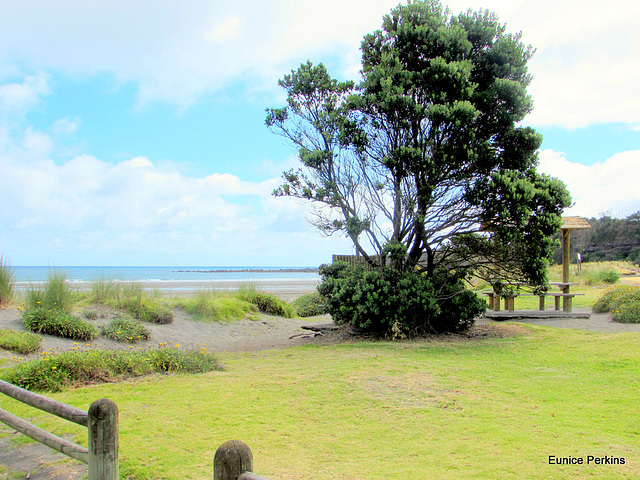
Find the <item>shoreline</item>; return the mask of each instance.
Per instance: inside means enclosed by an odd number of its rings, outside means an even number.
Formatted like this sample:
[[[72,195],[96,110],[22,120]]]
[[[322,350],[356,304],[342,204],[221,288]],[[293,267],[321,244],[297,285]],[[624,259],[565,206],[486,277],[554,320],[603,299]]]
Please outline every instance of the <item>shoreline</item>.
[[[164,295],[173,296],[186,296],[194,294],[201,290],[210,290],[229,291],[238,290],[241,286],[250,284],[268,293],[273,294],[286,301],[290,301],[304,294],[313,292],[321,282],[320,277],[304,279],[297,278],[291,279],[282,278],[270,279],[230,280],[131,280],[114,280],[115,282],[125,284],[134,282],[142,285],[145,290],[158,292]],[[71,281],[67,283],[71,289],[77,291],[89,291],[93,282],[89,281]],[[23,291],[30,286],[32,282],[16,282],[17,291]]]

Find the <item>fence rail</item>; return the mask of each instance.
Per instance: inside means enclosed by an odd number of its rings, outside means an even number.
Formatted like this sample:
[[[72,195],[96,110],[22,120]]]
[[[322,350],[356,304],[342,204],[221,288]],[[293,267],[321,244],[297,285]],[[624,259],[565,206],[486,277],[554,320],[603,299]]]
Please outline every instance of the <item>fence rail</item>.
[[[214,480],[269,480],[264,477],[257,475],[252,472],[253,468],[253,455],[250,448],[244,443],[238,440],[230,440],[221,445],[217,450],[214,457]]]
[[[366,270],[371,268],[365,257],[361,256],[351,255],[344,255],[332,254],[332,264],[338,261],[345,262],[353,267],[358,266],[364,267]],[[372,261],[373,261],[379,264],[381,260],[381,256],[375,255],[370,257]]]
[[[115,403],[107,399],[102,399],[94,401],[87,412],[37,394],[0,380],[0,392],[25,404],[88,428],[88,449],[56,436],[0,408],[0,421],[35,440],[79,461],[88,464],[89,473],[88,480],[118,480],[119,475],[118,462],[118,411]]]

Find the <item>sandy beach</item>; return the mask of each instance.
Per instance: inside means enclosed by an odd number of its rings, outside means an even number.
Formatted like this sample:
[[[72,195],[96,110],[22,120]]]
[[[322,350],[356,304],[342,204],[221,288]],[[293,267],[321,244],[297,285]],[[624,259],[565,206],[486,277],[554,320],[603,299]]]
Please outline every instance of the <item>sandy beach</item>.
[[[199,290],[208,289],[212,289],[226,291],[239,289],[242,285],[248,283],[254,285],[265,292],[273,294],[286,301],[291,301],[303,294],[313,292],[320,283],[320,278],[306,280],[297,279],[295,280],[281,279],[238,281],[148,281],[142,282],[145,289],[156,290],[165,295],[189,295]]]
[[[256,279],[246,280],[173,280],[133,281],[143,285],[146,290],[155,290],[166,296],[177,296],[190,295],[200,290],[213,289],[223,291],[230,291],[239,289],[242,285],[251,284],[266,292],[271,293],[286,301],[291,301],[303,294],[313,292],[320,283],[320,277],[306,279],[276,279],[260,280]],[[86,281],[68,283],[71,289],[81,291],[90,289],[92,282]],[[16,282],[16,290],[21,291],[29,288],[30,282]],[[129,283],[127,280],[121,283]]]

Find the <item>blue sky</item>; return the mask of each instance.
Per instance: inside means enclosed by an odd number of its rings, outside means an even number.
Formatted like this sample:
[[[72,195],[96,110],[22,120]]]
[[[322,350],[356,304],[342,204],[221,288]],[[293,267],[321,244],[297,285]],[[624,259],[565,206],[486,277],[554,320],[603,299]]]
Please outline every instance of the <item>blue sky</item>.
[[[0,206],[0,253],[14,265],[317,265],[330,260],[331,253],[349,253],[351,248],[344,238],[322,238],[306,221],[309,207],[294,200],[272,198],[271,191],[278,185],[281,172],[296,164],[291,147],[264,127],[265,108],[282,105],[284,99],[276,80],[305,61],[324,62],[334,76],[357,79],[361,36],[380,27],[381,18],[398,2],[383,0],[270,1],[162,0],[133,2],[92,0],[78,1],[0,0]],[[540,154],[540,170],[565,181],[576,203],[566,214],[596,216],[604,212],[623,217],[640,210],[640,31],[640,3],[630,0],[594,1],[455,0],[447,3],[453,12],[484,7],[496,12],[510,32],[522,31],[524,41],[538,48],[529,68],[535,78],[529,90],[535,101],[535,111],[524,121],[545,135]]]

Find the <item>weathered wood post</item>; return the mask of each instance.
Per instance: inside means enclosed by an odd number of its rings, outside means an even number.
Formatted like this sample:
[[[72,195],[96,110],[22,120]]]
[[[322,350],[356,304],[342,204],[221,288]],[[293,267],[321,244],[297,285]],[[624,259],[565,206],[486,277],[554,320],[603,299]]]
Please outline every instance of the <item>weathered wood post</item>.
[[[214,480],[236,480],[239,475],[246,472],[252,472],[253,468],[253,456],[250,448],[244,443],[238,440],[230,440],[221,445],[217,450],[214,457]]]
[[[118,418],[118,410],[116,404],[110,400],[104,398],[94,401],[91,405],[88,412],[88,441],[89,445],[88,472],[88,480],[119,480],[118,454],[119,447]]]

